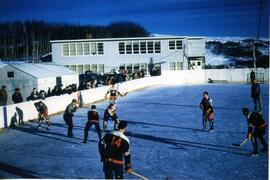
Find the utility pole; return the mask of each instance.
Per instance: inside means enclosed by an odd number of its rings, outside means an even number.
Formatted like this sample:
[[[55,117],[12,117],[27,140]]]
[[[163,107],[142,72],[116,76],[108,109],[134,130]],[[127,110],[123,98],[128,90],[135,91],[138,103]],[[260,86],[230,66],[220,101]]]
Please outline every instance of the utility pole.
[[[259,4],[260,2],[259,7],[259,16],[258,23],[258,27],[256,35],[256,39],[254,41],[253,52],[254,68],[255,69],[257,68],[256,63],[256,45],[259,39],[260,35],[261,18],[262,14],[262,0],[258,0],[260,1]]]

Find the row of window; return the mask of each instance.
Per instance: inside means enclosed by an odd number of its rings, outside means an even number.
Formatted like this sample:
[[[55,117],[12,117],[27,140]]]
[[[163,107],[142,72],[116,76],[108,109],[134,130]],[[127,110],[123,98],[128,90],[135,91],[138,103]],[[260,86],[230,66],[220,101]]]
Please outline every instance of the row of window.
[[[62,48],[63,56],[81,56],[98,55],[103,55],[104,53],[103,43],[97,43],[91,42],[93,43],[85,42],[83,43],[67,43],[63,44]]]
[[[104,47],[103,43],[89,42],[80,42],[76,43],[64,43],[62,46],[62,50],[63,56],[80,56],[99,55],[103,55],[104,53]],[[125,42],[119,42],[118,46],[119,50],[119,54],[138,54],[157,53],[161,53],[161,42],[159,41],[129,41]],[[177,50],[182,49],[182,40],[170,40],[169,43],[169,50]]]
[[[183,63],[181,62],[170,62],[169,65],[169,69],[172,70],[183,70]]]
[[[130,72],[136,72],[142,70],[140,69],[145,69],[143,70],[147,71],[147,63],[128,63],[126,64],[120,64],[119,66],[119,70],[128,70]]]
[[[74,71],[80,74],[82,74],[86,72],[87,71],[91,71],[100,73],[104,73],[104,64],[85,64],[81,65],[65,65],[65,66]],[[148,71],[148,67],[147,63],[127,63],[125,64],[120,64],[119,66],[119,70],[127,70],[130,72],[136,72],[142,70],[140,69],[144,69],[146,73]],[[172,70],[183,70],[183,63],[181,62],[170,62],[169,65],[169,69]],[[156,66],[160,65],[158,64],[154,65]]]
[[[86,72],[87,71],[91,71],[95,72],[104,73],[104,64],[85,64],[81,65],[64,65],[73,71],[78,72],[76,73],[82,74]]]
[[[159,41],[140,41],[142,42],[136,41],[128,41],[126,42],[119,42],[119,54],[138,54],[155,53],[161,53],[161,42]]]
[[[169,42],[169,49],[172,50],[177,50],[182,49],[182,40],[172,40],[170,41]]]

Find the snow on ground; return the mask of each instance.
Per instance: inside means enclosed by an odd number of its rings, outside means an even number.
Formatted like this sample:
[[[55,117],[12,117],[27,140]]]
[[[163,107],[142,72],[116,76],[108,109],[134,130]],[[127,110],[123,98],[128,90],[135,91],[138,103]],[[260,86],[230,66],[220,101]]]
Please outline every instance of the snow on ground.
[[[133,169],[139,173],[151,179],[253,179],[267,179],[268,167],[268,157],[266,153],[261,153],[259,157],[252,157],[248,155],[252,149],[250,141],[241,148],[232,146],[232,143],[239,143],[245,138],[247,127],[246,121],[242,115],[241,108],[245,106],[252,108],[252,101],[250,97],[250,85],[242,84],[208,84],[206,85],[188,85],[150,88],[130,94],[120,99],[117,103],[118,116],[129,121],[127,136],[130,138]],[[93,129],[89,133],[89,142],[85,145],[80,144],[83,137],[83,130],[86,120],[86,113],[89,108],[81,108],[75,113],[74,124],[74,132],[75,138],[66,138],[66,127],[61,114],[50,117],[52,121],[51,131],[35,129],[36,123],[31,123],[8,130],[0,134],[0,178],[103,178],[102,165],[99,159],[97,144],[98,137]],[[205,90],[209,92],[215,107],[215,129],[213,133],[200,131],[202,127],[201,112],[198,105]],[[268,121],[269,102],[268,85],[261,85],[265,119]],[[108,102],[95,103],[101,116]],[[137,178],[132,175],[125,175],[126,178]]]

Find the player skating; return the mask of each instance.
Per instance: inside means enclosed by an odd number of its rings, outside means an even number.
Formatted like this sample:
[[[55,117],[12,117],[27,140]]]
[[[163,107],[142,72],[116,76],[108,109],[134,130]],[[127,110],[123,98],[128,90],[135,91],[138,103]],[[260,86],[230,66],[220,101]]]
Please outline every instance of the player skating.
[[[89,130],[92,125],[95,125],[95,128],[97,132],[99,139],[100,142],[101,138],[101,131],[99,123],[99,115],[96,109],[96,107],[97,106],[93,105],[92,104],[90,112],[89,110],[88,113],[88,120],[85,126],[84,131],[84,139],[82,143],[87,143],[88,135]]]
[[[42,123],[43,125],[44,123],[44,128],[45,126],[47,130],[49,130],[50,122],[48,114],[48,109],[45,103],[41,101],[37,101],[39,102],[34,103],[34,105],[36,108],[38,112],[38,124],[37,128],[40,128]]]
[[[249,132],[247,132],[252,134],[250,135],[248,134],[251,139],[253,146],[254,149],[252,153],[250,154],[253,156],[258,156],[258,149],[257,138],[259,139],[263,146],[262,150],[261,148],[261,152],[269,151],[268,150],[268,146],[263,136],[265,135],[266,127],[267,125],[262,116],[262,114],[255,112],[249,113],[249,109],[247,108],[243,108],[242,111],[248,122],[249,126]]]
[[[106,130],[108,125],[108,120],[110,119],[114,121],[114,130],[116,130],[119,123],[119,119],[116,113],[116,105],[112,103],[111,102],[104,112],[103,123],[103,129]]]
[[[125,172],[130,173],[134,172],[131,168],[131,160],[129,146],[129,141],[128,137],[125,136],[124,133],[127,127],[127,121],[120,121],[118,126],[119,130],[117,131],[111,131],[107,133],[99,144],[99,151],[101,156],[101,160],[103,163],[103,170],[105,177],[105,179],[123,179],[124,169],[123,165],[125,165]]]
[[[214,129],[214,118],[213,105],[212,100],[209,96],[207,91],[206,91],[204,92],[203,93],[203,99],[201,100],[200,107],[203,112],[203,118],[202,116],[203,124],[203,128],[204,132],[206,130],[207,120],[209,121],[210,127],[210,131],[211,133]]]
[[[107,91],[105,95],[105,100],[107,97],[109,93],[110,104],[111,103],[115,104],[118,96],[124,97],[123,96],[127,95],[127,93],[123,94],[120,93],[117,89],[113,83],[112,85],[108,91]]]
[[[73,121],[72,117],[74,116],[73,114],[77,109],[80,106],[77,104],[77,100],[75,99],[73,99],[71,103],[67,106],[63,115],[64,120],[67,125],[68,125],[67,136],[69,137],[73,137]]]

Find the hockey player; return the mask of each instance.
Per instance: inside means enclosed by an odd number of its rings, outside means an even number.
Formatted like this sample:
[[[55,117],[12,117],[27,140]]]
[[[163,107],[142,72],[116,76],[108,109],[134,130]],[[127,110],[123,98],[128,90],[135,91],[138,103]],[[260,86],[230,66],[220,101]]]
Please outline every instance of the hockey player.
[[[34,105],[36,108],[39,114],[38,115],[38,124],[37,128],[40,128],[41,126],[41,122],[45,120],[46,121],[46,125],[47,125],[46,129],[49,130],[50,122],[48,114],[48,109],[45,103],[41,101],[37,101],[39,102],[34,103]]]
[[[116,113],[116,108],[115,104],[111,103],[110,103],[108,107],[106,109],[104,113],[103,122],[103,129],[107,130],[105,129],[107,129],[108,120],[111,119],[114,121],[114,130],[116,130],[119,123],[119,121],[118,117]]]
[[[73,99],[71,103],[67,106],[63,115],[64,120],[67,125],[68,125],[67,136],[69,137],[73,137],[73,122],[72,117],[74,116],[73,114],[77,109],[79,105],[77,104],[77,100],[75,99]]]
[[[200,103],[200,107],[203,112],[203,130],[206,130],[207,119],[209,121],[210,127],[210,131],[211,133],[214,129],[214,116],[212,100],[209,96],[207,91],[206,91],[204,92],[203,93],[203,98]]]
[[[121,96],[122,97],[126,95],[128,93],[124,94],[121,94],[117,89],[113,83],[112,85],[108,91],[107,91],[105,95],[105,99],[106,99],[108,94],[110,94],[109,100],[110,98],[110,103],[115,103],[118,96]]]
[[[84,131],[84,139],[82,143],[87,143],[88,136],[88,132],[91,126],[94,125],[95,125],[95,128],[97,132],[99,139],[100,142],[101,140],[101,131],[99,123],[99,115],[97,111],[96,112],[96,107],[97,106],[93,105],[92,104],[90,112],[89,110],[88,113],[88,120],[85,126]]]
[[[268,151],[268,146],[263,136],[265,135],[266,127],[267,125],[262,116],[263,115],[258,112],[255,112],[249,113],[249,109],[244,107],[242,110],[242,111],[248,122],[249,126],[249,132],[248,137],[251,138],[254,150],[251,153],[252,156],[258,156],[258,149],[257,138],[259,139],[263,146],[264,147],[260,150],[263,152]],[[251,132],[251,136],[250,134]]]
[[[256,79],[253,79],[251,87],[251,97],[253,100],[254,107],[254,111],[257,111],[257,106],[259,106],[259,111],[262,111],[262,105],[261,96],[260,87],[259,83],[257,83]]]
[[[125,172],[130,173],[134,172],[131,168],[131,160],[129,146],[129,141],[128,137],[125,136],[124,133],[127,127],[127,121],[120,121],[119,126],[118,125],[119,130],[117,131],[111,131],[107,133],[99,144],[99,151],[101,156],[101,160],[103,163],[103,170],[105,177],[105,179],[123,179],[123,166],[125,163]],[[124,156],[124,160],[123,162],[123,158]]]

